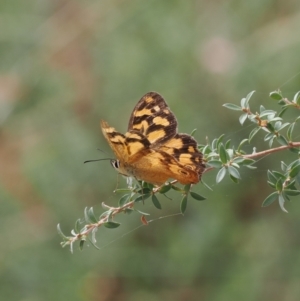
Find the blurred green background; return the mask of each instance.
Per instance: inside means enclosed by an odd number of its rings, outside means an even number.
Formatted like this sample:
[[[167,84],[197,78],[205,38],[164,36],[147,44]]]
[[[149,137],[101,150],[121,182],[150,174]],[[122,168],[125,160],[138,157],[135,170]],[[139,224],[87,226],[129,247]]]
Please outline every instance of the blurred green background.
[[[107,161],[83,165],[84,160],[104,157],[96,148],[112,153],[100,132],[99,121],[102,117],[120,131],[125,132],[132,109],[142,95],[153,90],[162,94],[177,117],[180,131],[189,133],[197,127],[195,136],[199,143],[205,143],[207,136],[210,140],[223,134],[234,142],[246,137],[252,126],[239,127],[238,114],[221,107],[226,102],[237,103],[252,90],[257,91],[250,103],[256,112],[261,104],[268,108],[279,109],[268,97],[269,92],[281,87],[285,96],[292,97],[299,89],[300,77],[294,77],[300,70],[300,2],[290,0],[210,1],[64,0],[0,0],[0,196],[1,200],[0,299],[28,301],[51,300],[134,300],[260,300],[287,301],[300,300],[300,237],[299,202],[287,203],[288,214],[283,213],[276,204],[266,208],[260,207],[263,200],[271,191],[266,182],[267,168],[279,169],[281,160],[294,160],[290,154],[279,154],[265,158],[258,163],[255,171],[241,170],[242,181],[238,186],[227,180],[215,186],[215,171],[205,174],[204,181],[214,188],[212,193],[200,183],[193,189],[209,198],[203,202],[190,200],[185,216],[175,215],[136,229],[141,223],[137,214],[119,217],[122,226],[114,230],[100,229],[97,235],[100,251],[88,246],[81,253],[76,247],[74,254],[61,248],[56,226],[59,222],[64,232],[68,234],[86,206],[92,206],[99,215],[102,211],[101,202],[114,206],[119,198],[112,193],[118,183],[116,174]],[[150,219],[179,213],[179,199],[170,200],[161,198],[162,210],[156,210],[149,200],[138,206],[141,210],[151,213]],[[253,142],[261,151],[268,146],[257,137]],[[120,177],[119,186],[125,186],[125,181]],[[245,147],[250,152],[254,145]]]

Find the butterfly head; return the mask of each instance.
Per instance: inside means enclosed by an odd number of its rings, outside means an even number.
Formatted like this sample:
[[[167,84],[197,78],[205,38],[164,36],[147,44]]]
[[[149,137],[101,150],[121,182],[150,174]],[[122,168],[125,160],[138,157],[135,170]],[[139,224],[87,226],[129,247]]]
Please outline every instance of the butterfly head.
[[[120,165],[120,161],[115,159],[111,159],[110,162],[114,169],[115,169],[119,172]]]

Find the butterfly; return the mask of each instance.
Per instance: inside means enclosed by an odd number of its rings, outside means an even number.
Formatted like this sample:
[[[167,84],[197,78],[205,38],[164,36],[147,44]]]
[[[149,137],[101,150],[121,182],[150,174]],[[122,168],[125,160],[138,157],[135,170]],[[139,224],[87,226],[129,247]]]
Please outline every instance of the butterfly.
[[[122,134],[118,132],[105,121],[101,119],[101,128],[104,136],[108,142],[117,159],[111,161],[112,166],[121,174],[128,177],[132,177],[156,185],[162,185],[169,179],[174,179],[183,184],[194,184],[198,183],[205,168],[203,163],[202,154],[197,147],[197,143],[194,138],[187,134],[177,134],[177,122],[176,118],[161,95],[155,92],[149,92],[142,97],[134,108],[129,121],[127,133]]]

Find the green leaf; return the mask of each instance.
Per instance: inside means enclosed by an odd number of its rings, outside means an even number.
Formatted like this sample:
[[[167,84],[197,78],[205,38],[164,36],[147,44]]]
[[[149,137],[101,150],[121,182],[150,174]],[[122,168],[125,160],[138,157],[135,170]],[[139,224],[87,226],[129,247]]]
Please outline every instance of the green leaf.
[[[197,130],[197,128],[195,128],[195,130],[194,128],[190,134],[191,137],[192,135],[192,138]]]
[[[273,110],[266,110],[264,111],[260,114],[259,115],[260,118],[262,118],[266,116],[268,116],[268,118],[273,119],[273,118],[276,114],[277,112]]]
[[[225,107],[231,110],[242,111],[242,107],[239,106],[235,104],[230,103],[227,103],[223,104],[223,107]]]
[[[128,203],[128,199],[129,201],[131,196],[130,194],[126,194],[122,196],[119,201],[119,206],[121,207],[127,203]]]
[[[88,209],[87,206],[84,210],[84,217],[86,222],[89,223],[96,223],[98,222],[97,218],[96,218],[92,207]]]
[[[239,172],[236,168],[232,166],[228,166],[228,171],[230,175],[237,179],[241,179]]]
[[[277,171],[273,171],[274,176],[278,179],[280,178],[284,180],[286,179],[285,175]]]
[[[75,223],[75,225],[74,229],[75,233],[78,233],[76,234],[80,233],[80,226],[82,222],[81,219],[77,219]]]
[[[298,190],[294,190],[284,189],[283,192],[290,196],[296,196],[300,194],[300,191]]]
[[[254,164],[256,161],[252,159],[244,159],[244,161],[240,163],[242,164],[240,165],[244,165],[245,166]]]
[[[222,165],[223,165],[221,161],[217,160],[210,160],[212,161],[208,161],[207,164],[207,165],[218,169],[222,167]]]
[[[164,194],[168,192],[171,188],[171,186],[169,183],[165,185],[160,188],[158,192],[162,194]]]
[[[279,117],[282,117],[284,113],[285,113],[288,108],[289,107],[286,107],[282,108],[282,109],[278,114]]]
[[[249,93],[246,97],[245,102],[245,106],[248,107],[248,102],[249,104],[250,99],[255,92],[256,91],[253,91]]]
[[[287,170],[287,166],[282,160],[281,163],[281,168],[283,172],[286,172]]]
[[[226,134],[222,134],[218,139],[216,144],[216,148],[218,148],[223,139],[225,135]]]
[[[293,153],[300,155],[299,149],[297,148],[289,148],[288,150]]]
[[[240,115],[239,120],[240,124],[243,125],[247,118],[248,114],[247,113],[243,113],[245,114]]]
[[[228,149],[230,146],[231,140],[229,139],[225,144],[225,149]]]
[[[116,189],[115,188],[114,193],[118,193],[131,192],[131,189],[127,189],[126,188],[122,189]]]
[[[278,137],[277,135],[277,140],[279,143],[280,144],[284,146],[288,146],[289,144],[285,137],[281,135],[279,135]]]
[[[183,187],[185,188],[183,188],[186,193],[190,191],[191,185],[192,184],[188,184]]]
[[[269,169],[267,172],[267,176],[270,182],[274,183],[274,185],[277,181],[278,179]]]
[[[244,161],[249,160],[242,157],[237,157],[233,159],[233,162],[237,164],[243,164],[243,162],[246,162]]]
[[[274,133],[275,131],[275,130],[272,124],[271,123],[267,123],[265,128],[267,128],[270,132]]]
[[[279,198],[278,201],[279,199],[279,204],[282,210],[283,211],[287,213],[289,212],[284,208],[284,206],[285,200],[282,194],[279,194]]]
[[[182,198],[180,206],[180,211],[183,215],[185,211],[186,211],[187,205],[187,197],[186,195]]]
[[[269,141],[269,147],[271,148],[274,140],[276,136],[274,135]]]
[[[298,105],[300,105],[300,91],[299,91],[294,95],[293,102],[294,103]]]
[[[70,240],[68,239],[70,238],[65,235],[64,234],[61,229],[60,226],[60,224],[58,224],[57,227],[58,234],[63,238],[61,239],[68,241],[66,240]]]
[[[236,184],[238,184],[239,183],[239,179],[234,177],[231,175],[230,176],[231,180]]]
[[[150,214],[136,209],[134,210],[142,215],[149,216]]]
[[[161,205],[157,197],[153,194],[152,197],[152,201],[154,205],[157,209],[162,209]]]
[[[142,194],[140,195],[145,195],[150,193],[153,191],[147,187],[143,187],[143,188],[138,190],[137,193]]]
[[[216,183],[220,183],[222,181],[226,174],[226,168],[224,167],[220,169],[216,177]]]
[[[243,144],[244,144],[250,140],[248,139],[243,139],[240,143],[237,149],[238,152],[240,152],[240,150]],[[258,129],[260,129],[259,127]]]
[[[295,123],[291,123],[287,130],[287,138],[290,140],[288,141],[292,141],[292,135],[295,125]]]
[[[120,226],[120,223],[110,221],[103,224],[105,227],[106,227],[111,229],[116,228]]]
[[[223,164],[226,164],[228,160],[228,155],[225,148],[224,149],[224,145],[221,143],[220,142],[219,149],[219,153],[220,159]]]
[[[96,244],[96,240],[94,241],[88,237],[87,236],[88,241],[97,249],[100,250],[100,249]]]
[[[280,90],[276,91],[274,91],[269,94],[270,97],[275,100],[281,100],[283,98]]]
[[[248,142],[249,140],[249,144],[250,143],[254,136],[258,133],[261,128],[259,127],[254,128],[251,132],[250,131]]]
[[[150,193],[146,194],[145,194],[138,197],[134,200],[136,202],[143,201],[149,198],[152,194]]]
[[[291,124],[289,123],[283,123],[285,124],[281,124],[277,130],[277,131],[281,131],[283,129],[287,126]]]
[[[83,238],[81,241],[80,239],[79,248],[81,252],[83,249],[83,248],[85,241]]]
[[[274,137],[274,134],[273,133],[269,133],[265,135],[267,136],[264,137],[264,141],[267,141]]]
[[[300,161],[297,165],[293,166],[289,173],[289,176],[292,178],[296,177],[299,173],[300,171]]]
[[[278,197],[278,193],[276,192],[274,192],[271,194],[263,201],[262,206],[262,207],[266,207],[273,203]]]
[[[192,197],[197,200],[200,201],[206,200],[206,198],[194,192],[190,191],[190,193],[191,197]]]
[[[183,193],[186,192],[182,189],[174,185],[171,185],[171,188],[176,191],[178,191]]]
[[[266,182],[271,186],[271,187],[275,189],[276,187],[275,183],[273,183],[269,181]]]
[[[283,181],[280,177],[276,183],[276,190],[281,191],[283,186]]]

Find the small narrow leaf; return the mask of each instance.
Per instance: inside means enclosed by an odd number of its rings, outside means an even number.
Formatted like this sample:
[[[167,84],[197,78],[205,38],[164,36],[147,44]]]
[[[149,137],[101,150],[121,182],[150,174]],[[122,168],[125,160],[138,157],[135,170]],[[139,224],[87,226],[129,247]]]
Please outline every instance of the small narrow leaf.
[[[280,177],[276,183],[276,190],[281,191],[283,186],[283,181]]]
[[[248,104],[250,99],[255,92],[256,91],[253,91],[249,93],[246,97],[245,102],[245,104],[248,108]]]
[[[119,206],[121,207],[127,203],[130,199],[131,194],[130,196],[130,194],[126,194],[122,196],[119,201]]]
[[[219,146],[219,153],[220,159],[223,164],[226,164],[228,160],[228,155],[225,148],[223,144],[221,143]]]
[[[294,166],[290,171],[289,174],[290,177],[293,178],[297,176],[300,172],[300,161],[299,164]]]
[[[223,104],[223,107],[225,107],[231,110],[242,111],[242,108],[239,106],[235,104],[230,103],[227,103]]]
[[[248,114],[247,113],[243,113],[245,114],[240,115],[239,120],[240,124],[243,125],[247,118]]]
[[[280,134],[277,138],[277,140],[281,145],[285,146],[289,145],[289,144],[285,137],[281,135]]]
[[[294,190],[284,189],[284,193],[285,193],[290,196],[296,196],[300,194],[300,191],[298,190]]]
[[[196,193],[191,191],[190,193],[191,197],[192,197],[197,200],[200,201],[206,200],[206,198]]]
[[[282,160],[281,163],[281,168],[283,172],[286,172],[287,170],[287,166]]]
[[[83,249],[83,245],[84,247],[85,240],[80,240],[79,247],[80,251],[84,250]]]
[[[248,139],[243,139],[240,143],[237,149],[238,153],[239,152],[243,144],[244,144],[250,140]],[[260,129],[259,127],[258,129]]]
[[[171,187],[173,190],[178,191],[184,193],[184,190],[174,185],[171,185]]]
[[[88,209],[87,206],[84,210],[84,216],[86,223],[97,223],[98,221],[94,214],[93,209],[92,207]]]
[[[271,194],[263,201],[262,206],[262,207],[266,207],[273,203],[278,197],[278,193],[276,192],[274,192]]]
[[[138,197],[134,200],[136,202],[143,201],[147,199],[151,196],[151,193],[147,193],[149,194],[145,194]]]
[[[229,139],[225,144],[225,149],[228,149],[230,146],[231,140]]]
[[[234,177],[231,175],[230,174],[230,179],[236,184],[240,183],[239,182],[239,179]]]
[[[180,211],[183,215],[185,211],[186,211],[187,205],[187,197],[186,195],[182,198],[180,206]]]
[[[160,188],[158,192],[162,194],[164,194],[168,192],[171,188],[171,186],[169,183],[165,185]]]
[[[216,144],[216,148],[218,148],[223,139],[225,135],[226,134],[222,134],[218,139]]]
[[[75,223],[75,225],[74,230],[76,234],[80,233],[80,227],[81,223],[82,223],[80,219],[77,219]]]
[[[154,205],[157,209],[162,209],[161,205],[157,197],[153,194],[152,197],[152,201]]]
[[[269,95],[272,99],[277,100],[281,100],[283,98],[281,94],[281,91],[274,91],[269,94]]]
[[[261,128],[259,127],[254,128],[252,131],[251,131],[249,135],[249,140],[248,138],[249,142],[250,143],[254,136],[258,133]]]
[[[220,169],[216,177],[216,183],[220,183],[223,179],[225,177],[226,173],[227,172],[225,167],[224,167]]]
[[[292,141],[292,135],[295,125],[295,123],[291,123],[287,130],[287,137],[289,141]]]
[[[299,91],[294,95],[293,102],[298,105],[300,104],[300,91]]]
[[[60,224],[58,224],[57,227],[58,234],[65,240],[69,240],[69,236],[68,238],[62,231],[60,227]]]
[[[110,221],[103,224],[105,227],[106,227],[111,229],[116,228],[120,226],[120,223]]]
[[[279,197],[279,204],[282,210],[283,211],[287,213],[289,212],[284,208],[284,206],[285,200],[282,194],[280,194]]]
[[[222,167],[222,165],[223,165],[221,161],[217,160],[210,160],[212,161],[208,161],[207,164],[207,165],[218,169]]]
[[[239,172],[236,168],[232,166],[228,166],[228,168],[229,174],[233,176],[234,178],[241,179]]]

